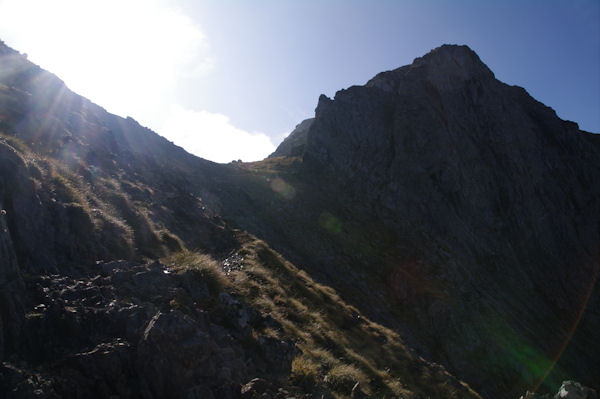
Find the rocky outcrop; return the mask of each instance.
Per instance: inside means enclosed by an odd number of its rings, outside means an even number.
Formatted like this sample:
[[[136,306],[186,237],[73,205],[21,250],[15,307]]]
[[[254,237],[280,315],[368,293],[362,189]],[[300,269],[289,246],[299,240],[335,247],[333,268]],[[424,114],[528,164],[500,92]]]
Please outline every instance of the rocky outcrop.
[[[520,397],[520,399],[597,399],[597,394],[595,390],[587,387],[583,386],[577,382],[573,381],[564,381],[555,396],[551,396],[550,394],[539,394],[528,392],[523,396]]]
[[[268,158],[283,156],[299,156],[303,154],[306,142],[307,133],[315,118],[309,118],[298,124],[295,128],[283,141],[272,154],[270,154]]]
[[[20,316],[23,312],[23,298],[24,284],[19,266],[9,225],[9,216],[5,206],[7,198],[6,192],[17,182],[6,179],[3,173],[0,178],[0,362],[4,360],[7,352],[14,348],[15,342],[20,334],[21,324]],[[18,168],[20,164],[20,159],[14,152],[8,151],[0,143],[0,163],[6,163]]]
[[[565,374],[551,378],[575,377],[591,385],[600,367],[597,344],[592,337],[600,326],[600,302],[595,283],[600,263],[600,149],[596,136],[579,130],[577,124],[559,119],[553,110],[531,98],[523,88],[502,84],[469,47],[445,45],[401,68],[379,74],[363,86],[354,86],[338,92],[332,100],[321,95],[303,154],[305,174],[318,183],[322,198],[339,198],[339,205],[328,210],[340,219],[338,233],[315,235],[313,248],[326,240],[336,240],[339,249],[314,251],[321,260],[313,261],[314,269],[331,276],[331,283],[340,289],[350,284],[349,292],[366,291],[359,281],[335,281],[336,268],[329,259],[352,259],[365,248],[377,261],[364,260],[354,268],[382,278],[397,305],[379,305],[385,308],[399,306],[400,319],[408,324],[429,357],[441,362],[489,397],[500,397],[500,391],[517,396],[519,391],[507,392],[508,387],[535,385],[577,325],[576,333],[559,362]],[[366,227],[383,223],[377,230],[387,241],[376,241],[352,236],[351,223]],[[294,247],[281,251],[294,260]],[[532,355],[525,363],[519,351],[526,351]]]
[[[556,399],[597,399],[597,392],[593,389],[583,386],[577,382],[573,381],[564,381],[561,386],[559,390],[555,396]]]
[[[280,373],[290,369],[291,359],[295,352],[293,344],[264,337],[252,337],[252,326],[257,326],[264,320],[262,315],[238,299],[234,302],[218,301],[196,270],[172,272],[161,263],[139,264],[121,261],[107,263],[99,262],[88,276],[76,278],[56,275],[31,276],[27,285],[32,294],[15,348],[9,353],[0,369],[0,393],[7,398],[26,397],[35,391],[41,397],[134,397],[237,398],[241,393],[241,385],[259,375],[269,379],[271,385],[280,383]],[[236,319],[240,306],[253,315],[242,327]]]

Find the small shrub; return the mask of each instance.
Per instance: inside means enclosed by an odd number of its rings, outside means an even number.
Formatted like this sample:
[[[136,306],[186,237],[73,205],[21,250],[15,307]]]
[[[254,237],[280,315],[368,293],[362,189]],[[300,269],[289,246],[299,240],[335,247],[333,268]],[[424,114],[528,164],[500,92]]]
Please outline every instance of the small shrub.
[[[106,256],[126,259],[130,259],[134,255],[135,251],[133,231],[125,222],[109,213],[97,208],[92,208],[91,213],[93,216],[94,224],[100,241],[107,251]]]
[[[126,194],[116,191],[106,191],[102,194],[104,198],[116,212],[133,229],[135,246],[140,254],[153,258],[164,256],[166,252],[158,235],[154,229],[152,222],[144,208],[135,205]]]
[[[211,295],[216,295],[221,292],[230,284],[228,280],[222,271],[218,263],[209,255],[186,250],[181,251],[162,260],[171,270],[181,275],[186,274],[187,271],[192,271],[196,277],[204,281],[208,288]]]
[[[313,389],[318,382],[319,366],[305,356],[297,356],[292,361],[292,369],[290,379],[293,383],[305,391],[309,391]]]
[[[73,203],[84,204],[82,197],[67,179],[61,175],[56,175],[51,182],[55,192],[57,196],[62,202],[69,203]]]
[[[358,381],[362,379],[363,375],[355,366],[347,364],[341,364],[332,368],[327,374],[325,381],[328,386],[334,391],[343,394],[349,394],[356,383]]]
[[[341,362],[329,351],[320,347],[313,346],[313,347],[303,349],[304,353],[314,359],[314,362],[318,364],[320,368],[323,372],[327,372]]]
[[[169,251],[174,252],[183,250],[184,246],[181,240],[174,234],[167,230],[161,230],[159,233],[160,238]]]

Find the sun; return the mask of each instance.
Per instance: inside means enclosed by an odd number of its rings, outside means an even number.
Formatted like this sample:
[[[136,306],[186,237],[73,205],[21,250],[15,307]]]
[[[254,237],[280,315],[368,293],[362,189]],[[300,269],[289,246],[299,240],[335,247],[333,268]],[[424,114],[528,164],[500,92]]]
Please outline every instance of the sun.
[[[58,0],[52,2],[36,0],[1,0],[0,13],[3,17],[0,27],[0,36],[9,44],[20,49],[26,49],[31,60],[64,79],[70,89],[105,107],[111,112],[123,116],[150,113],[160,102],[157,98],[168,96],[177,84],[182,75],[199,72],[212,66],[204,34],[184,13],[162,1],[117,1],[113,0],[95,1]],[[11,41],[13,35],[18,39],[18,44]]]
[[[30,60],[63,79],[69,89],[104,107],[107,111],[123,117],[130,116],[193,154],[218,162],[228,162],[235,159],[252,160],[262,159],[275,150],[269,138],[262,132],[249,132],[234,126],[223,112],[197,109],[191,104],[181,106],[181,92],[190,92],[189,82],[206,81],[214,70],[216,62],[206,36],[200,26],[183,10],[166,0],[89,1],[81,0],[0,0],[0,38],[13,48],[27,52]]]

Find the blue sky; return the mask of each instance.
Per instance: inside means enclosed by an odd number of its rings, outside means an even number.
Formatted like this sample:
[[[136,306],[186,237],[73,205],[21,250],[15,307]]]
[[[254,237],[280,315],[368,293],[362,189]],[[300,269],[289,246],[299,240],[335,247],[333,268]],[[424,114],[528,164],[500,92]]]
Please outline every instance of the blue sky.
[[[121,116],[129,115],[197,155],[222,162],[234,159],[252,160],[264,157],[302,120],[312,115],[320,93],[333,96],[337,90],[356,84],[363,84],[378,72],[402,66],[444,43],[468,44],[503,82],[525,87],[532,96],[555,109],[560,117],[578,122],[582,129],[600,133],[600,0],[543,1],[424,1],[294,0],[216,1],[117,0],[93,1],[57,0],[50,7],[37,0],[0,0],[0,37],[35,62],[57,74],[74,90]],[[30,11],[43,8],[35,18]]]
[[[363,84],[378,72],[408,64],[415,58],[444,43],[466,44],[476,51],[501,81],[526,87],[530,93],[557,110],[562,117],[580,121],[583,127],[600,132],[600,1],[414,1],[309,1],[249,2],[210,2],[194,11],[209,36],[223,68],[218,73],[223,75],[214,83],[225,82],[220,93],[210,101],[224,105],[235,95],[248,108],[232,118],[252,128],[265,128],[264,120],[271,119],[273,132],[287,128],[289,114],[297,119],[310,114],[320,93],[333,95],[335,91],[353,84]],[[238,92],[239,80],[243,81],[244,90]],[[236,76],[227,85],[227,75]]]

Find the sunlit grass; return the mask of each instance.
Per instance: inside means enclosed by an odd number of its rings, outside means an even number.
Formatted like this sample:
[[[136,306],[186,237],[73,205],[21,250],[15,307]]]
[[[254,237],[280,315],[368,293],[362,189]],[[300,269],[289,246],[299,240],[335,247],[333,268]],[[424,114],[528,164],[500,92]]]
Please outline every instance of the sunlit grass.
[[[185,275],[188,271],[206,283],[210,293],[214,295],[222,291],[227,287],[231,285],[230,281],[228,280],[220,267],[219,263],[213,259],[210,255],[186,250],[181,250],[162,259],[162,261],[171,271],[180,275]]]
[[[344,302],[335,290],[316,282],[305,272],[298,269],[271,249],[262,241],[248,237],[238,252],[244,256],[244,267],[231,273],[229,277],[233,288],[237,290],[254,306],[264,313],[269,314],[282,325],[283,331],[268,331],[280,338],[293,339],[302,353],[293,360],[290,382],[306,392],[316,392],[320,388],[329,390],[338,398],[348,397],[354,385],[359,381],[362,391],[374,397],[393,397],[416,398],[420,394],[448,398],[479,397],[476,393],[455,380],[440,366],[434,366],[410,353],[398,334],[366,318],[354,307]]]
[[[11,135],[6,133],[1,130],[0,131],[0,140],[4,141],[17,150],[22,153],[28,153],[30,150],[29,146],[23,141],[17,137]]]
[[[183,242],[163,225],[153,216],[151,207],[155,205],[150,201],[140,201],[135,198],[147,194],[152,195],[153,191],[141,181],[120,181],[119,172],[111,174],[98,168],[91,167],[81,161],[77,163],[68,163],[52,157],[35,152],[24,142],[18,138],[4,132],[0,131],[0,143],[10,146],[23,161],[29,179],[21,182],[32,187],[42,199],[57,204],[57,209],[64,208],[90,221],[92,227],[89,232],[101,243],[102,250],[93,256],[104,258],[122,258],[129,259],[135,256],[144,256],[148,258],[156,258],[171,252],[181,251],[184,247]]]

